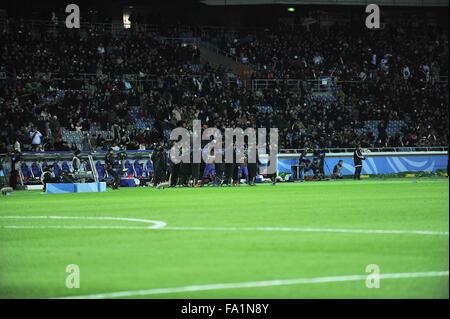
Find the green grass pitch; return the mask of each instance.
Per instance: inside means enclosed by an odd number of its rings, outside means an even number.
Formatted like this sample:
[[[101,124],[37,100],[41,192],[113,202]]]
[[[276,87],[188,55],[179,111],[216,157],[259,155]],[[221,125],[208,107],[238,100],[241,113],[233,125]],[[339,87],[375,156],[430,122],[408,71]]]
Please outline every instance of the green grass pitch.
[[[115,297],[111,293],[124,292],[116,297],[145,298],[449,298],[449,275],[411,277],[416,273],[444,272],[449,270],[449,218],[448,179],[406,179],[318,182],[221,188],[207,187],[199,189],[186,188],[168,189],[138,188],[98,193],[47,195],[34,191],[21,191],[0,198],[0,298],[44,298],[80,296]],[[403,273],[406,277],[381,279],[379,288],[367,288],[365,279],[339,280],[340,276],[367,276],[366,267],[369,263],[378,265],[381,275]],[[152,225],[139,221],[104,219],[60,219],[38,218],[34,216],[106,217],[144,219],[165,222],[166,227],[158,229],[147,229]],[[80,288],[66,288],[66,267],[75,263],[80,269]],[[310,279],[332,277],[322,282]],[[245,287],[245,283],[266,282]],[[430,231],[416,234],[410,231]],[[383,230],[379,234],[369,230]],[[306,282],[294,282],[304,278]],[[278,283],[273,280],[288,280]]]

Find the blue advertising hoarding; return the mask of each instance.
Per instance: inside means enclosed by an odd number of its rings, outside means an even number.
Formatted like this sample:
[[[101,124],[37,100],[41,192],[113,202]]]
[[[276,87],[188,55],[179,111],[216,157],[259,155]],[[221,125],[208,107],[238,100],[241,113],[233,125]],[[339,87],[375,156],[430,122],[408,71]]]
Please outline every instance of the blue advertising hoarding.
[[[363,163],[362,174],[392,174],[406,172],[435,172],[438,170],[446,170],[448,163],[448,155],[444,152],[439,152],[420,154],[414,152],[406,153],[389,154],[383,155],[382,153],[372,154],[365,153],[366,160]],[[333,154],[326,157],[325,172],[328,176],[340,159],[344,161],[342,173],[345,175],[350,175],[354,173],[353,153],[342,153],[340,154]],[[278,173],[291,173],[291,166],[298,164],[299,154],[284,154],[279,156],[278,161]],[[310,156],[306,158],[313,159]]]

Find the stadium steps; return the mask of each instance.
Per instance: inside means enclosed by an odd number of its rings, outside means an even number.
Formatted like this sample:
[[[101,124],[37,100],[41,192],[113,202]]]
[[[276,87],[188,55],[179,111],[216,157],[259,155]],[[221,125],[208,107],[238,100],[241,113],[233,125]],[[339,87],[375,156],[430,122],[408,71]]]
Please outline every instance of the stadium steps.
[[[199,43],[200,54],[201,58],[204,62],[208,62],[212,67],[217,67],[221,66],[227,69],[231,69],[234,74],[239,75],[242,80],[249,80],[254,70],[248,65],[243,64],[230,57],[223,54],[221,52],[217,47],[213,45],[208,42],[203,41]]]
[[[83,135],[86,131],[72,131],[68,130],[65,128],[61,128],[61,133],[63,140],[71,144],[76,144],[77,148],[81,150],[82,148],[83,139]],[[89,132],[89,134],[91,138],[93,134],[101,135],[105,138],[107,139],[111,138],[111,131],[106,131],[100,130],[100,128],[96,126],[92,126]]]

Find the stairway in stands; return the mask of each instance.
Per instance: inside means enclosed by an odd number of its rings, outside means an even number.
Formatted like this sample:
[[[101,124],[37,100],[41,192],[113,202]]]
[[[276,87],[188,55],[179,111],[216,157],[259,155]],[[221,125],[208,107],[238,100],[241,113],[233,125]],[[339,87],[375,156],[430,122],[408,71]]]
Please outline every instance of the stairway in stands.
[[[208,42],[202,41],[198,43],[201,55],[201,59],[205,62],[207,62],[213,67],[217,67],[221,66],[227,69],[231,69],[233,73],[237,75],[245,82],[251,78],[251,74],[253,73],[253,69],[249,65],[241,63],[237,59],[226,54],[219,49],[214,45]]]

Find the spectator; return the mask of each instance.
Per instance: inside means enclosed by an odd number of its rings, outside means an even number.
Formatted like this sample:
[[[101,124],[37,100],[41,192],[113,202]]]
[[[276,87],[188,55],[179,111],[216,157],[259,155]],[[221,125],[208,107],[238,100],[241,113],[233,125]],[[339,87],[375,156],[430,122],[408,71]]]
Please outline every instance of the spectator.
[[[42,141],[43,135],[34,127],[30,130],[29,136],[31,143],[31,147],[33,151],[38,151],[42,150],[41,145],[42,147]]]

